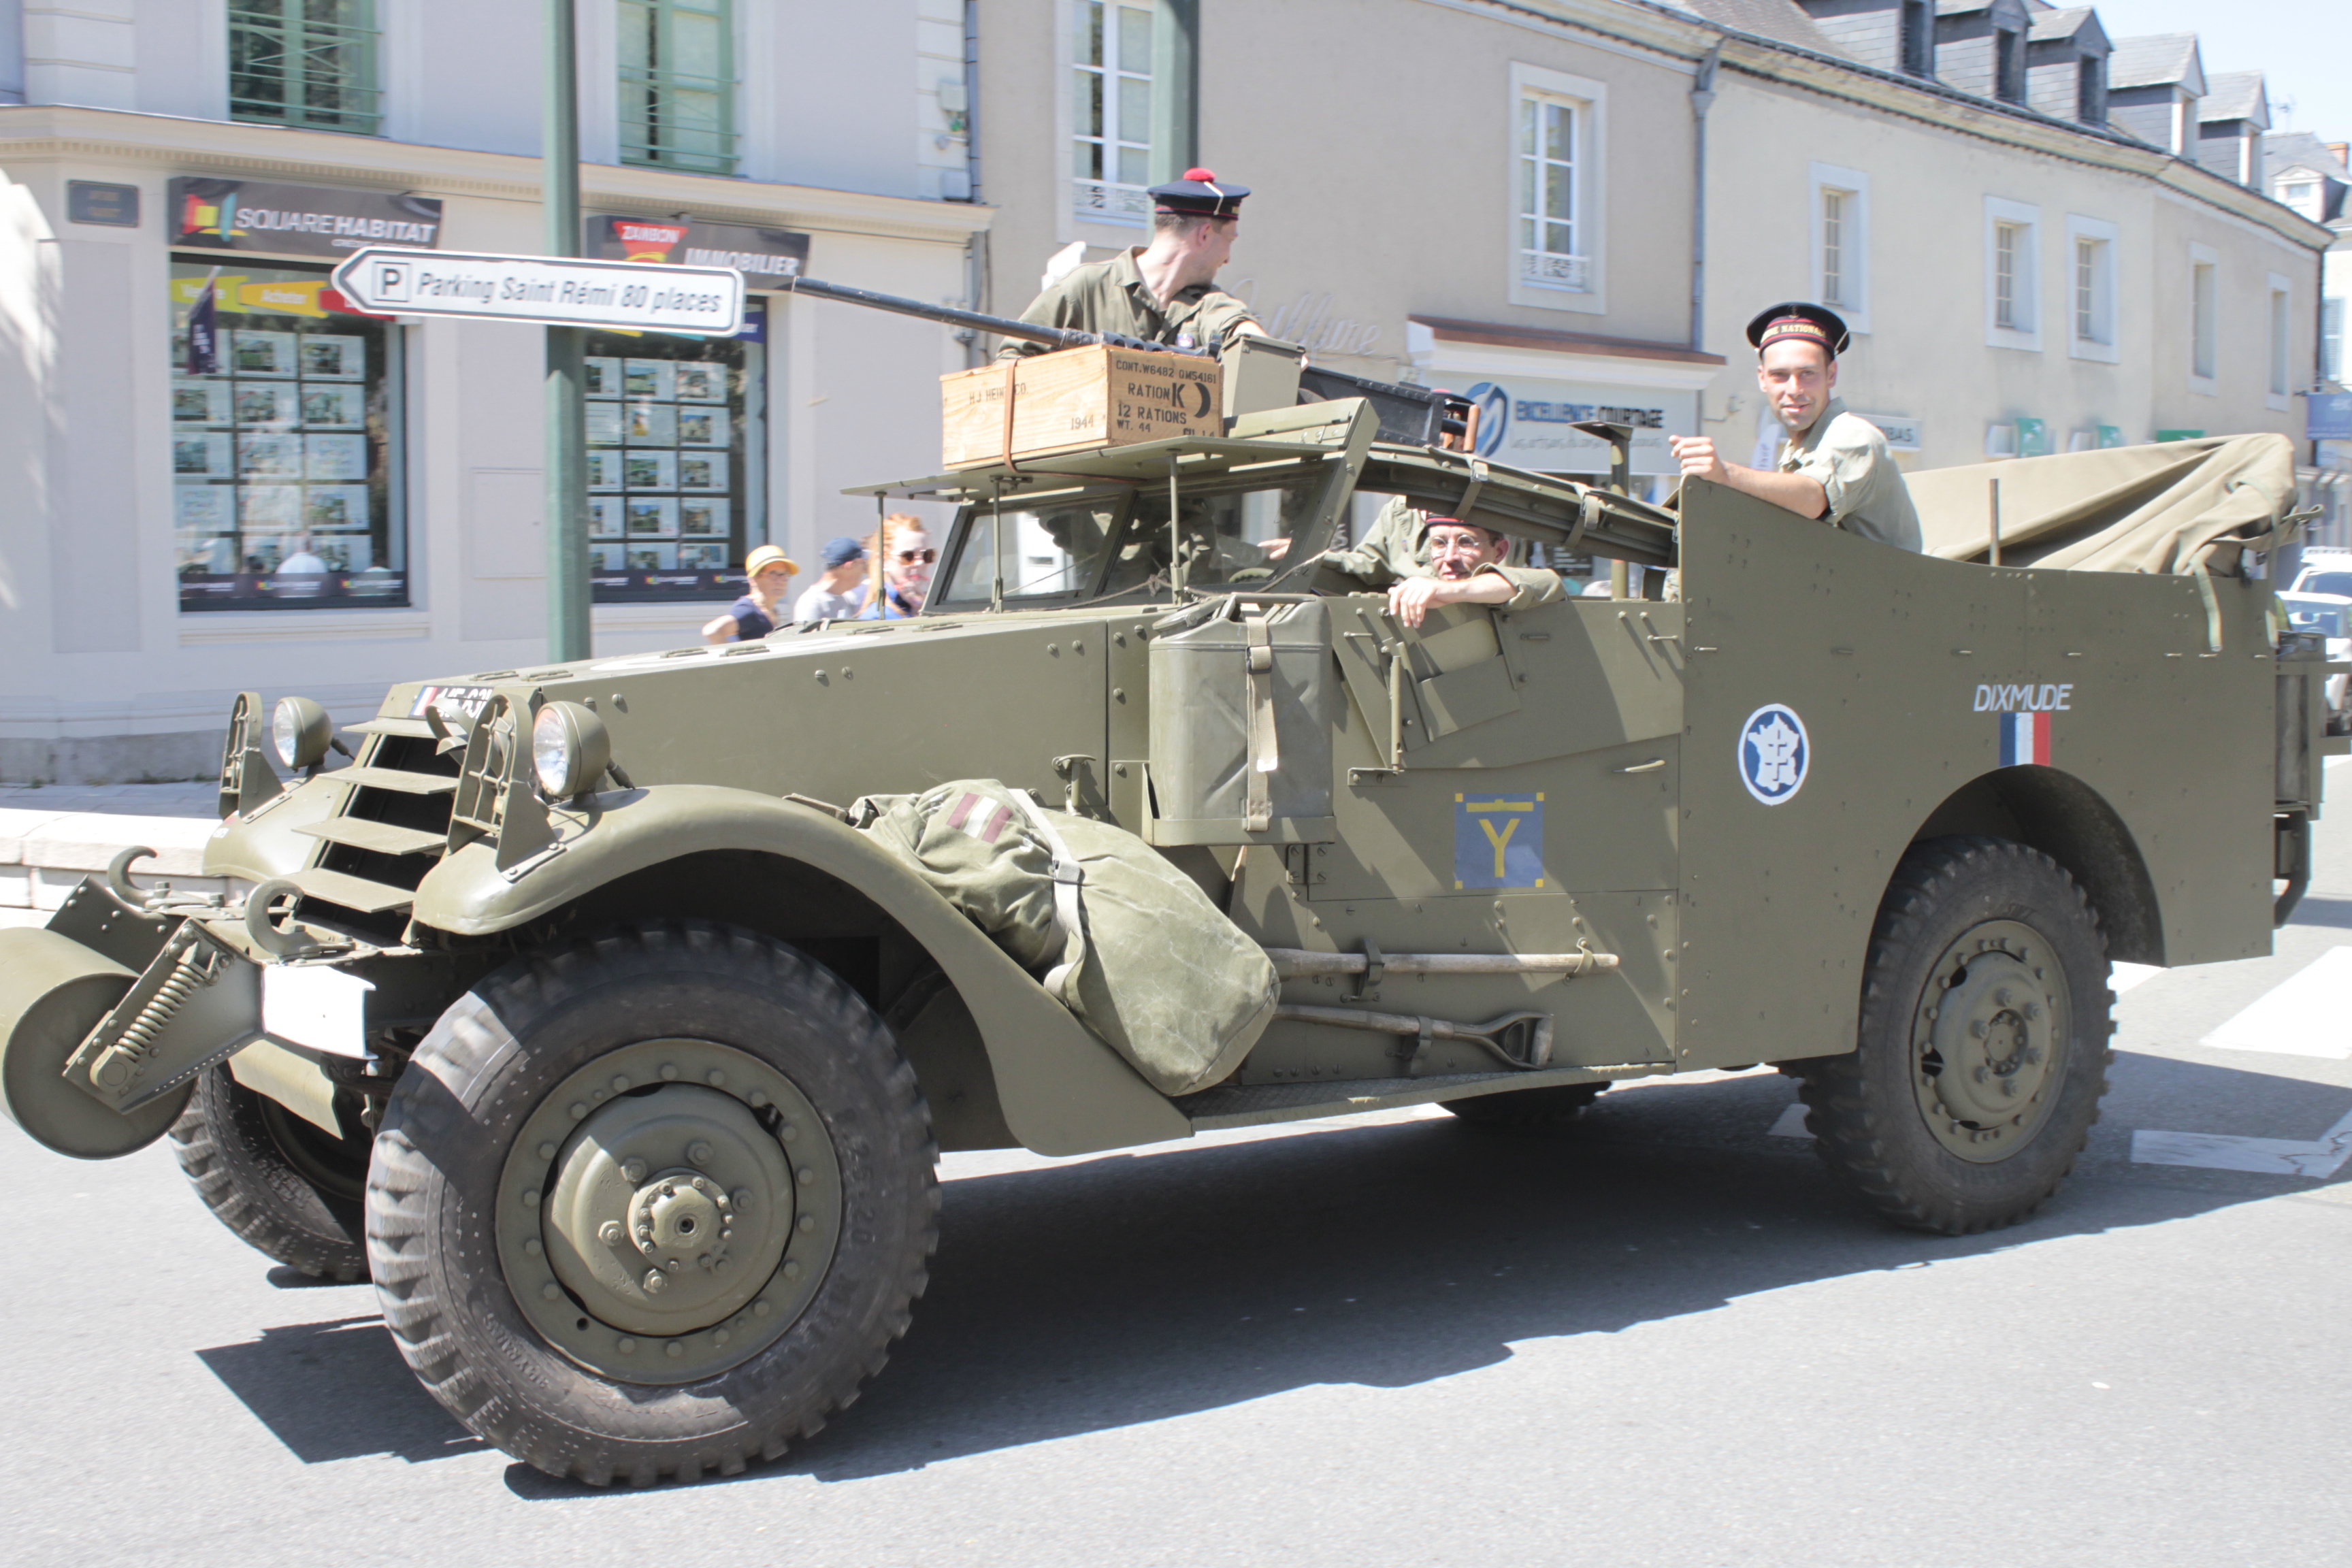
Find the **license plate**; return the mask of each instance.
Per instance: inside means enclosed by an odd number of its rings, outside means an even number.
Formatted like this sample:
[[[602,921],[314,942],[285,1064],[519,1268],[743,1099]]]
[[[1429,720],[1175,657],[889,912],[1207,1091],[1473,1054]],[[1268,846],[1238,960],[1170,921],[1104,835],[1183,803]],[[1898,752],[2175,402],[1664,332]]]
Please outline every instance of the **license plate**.
[[[279,1041],[336,1055],[363,1059],[371,1056],[365,1043],[365,999],[373,984],[331,966],[271,964],[262,970],[262,1012],[264,1031]]]

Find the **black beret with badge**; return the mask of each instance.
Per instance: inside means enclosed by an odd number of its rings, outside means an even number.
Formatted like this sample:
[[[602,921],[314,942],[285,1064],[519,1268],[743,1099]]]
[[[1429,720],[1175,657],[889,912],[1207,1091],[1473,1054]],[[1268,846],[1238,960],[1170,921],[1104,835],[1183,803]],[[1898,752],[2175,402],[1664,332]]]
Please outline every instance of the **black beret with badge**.
[[[1213,172],[1202,166],[1188,169],[1181,179],[1149,188],[1146,194],[1153,198],[1155,214],[1192,217],[1237,218],[1240,204],[1250,193],[1250,187],[1219,182]]]
[[[1747,326],[1747,338],[1759,353],[1776,342],[1791,339],[1818,344],[1832,358],[1847,350],[1852,337],[1844,321],[1827,308],[1804,301],[1786,301],[1770,306],[1757,314]]]

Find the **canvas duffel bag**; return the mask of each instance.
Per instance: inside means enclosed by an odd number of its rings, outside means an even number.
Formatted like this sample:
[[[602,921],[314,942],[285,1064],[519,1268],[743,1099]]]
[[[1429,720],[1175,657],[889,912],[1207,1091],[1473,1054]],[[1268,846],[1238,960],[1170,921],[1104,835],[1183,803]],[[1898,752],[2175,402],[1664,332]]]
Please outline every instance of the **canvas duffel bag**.
[[[992,779],[945,783],[919,795],[868,796],[851,806],[851,821],[913,869],[1044,983],[1052,994],[1166,1095],[1190,1094],[1230,1075],[1273,1016],[1280,984],[1265,952],[1210,901],[1198,884],[1137,837],[1111,824],[1042,807],[1027,794]]]

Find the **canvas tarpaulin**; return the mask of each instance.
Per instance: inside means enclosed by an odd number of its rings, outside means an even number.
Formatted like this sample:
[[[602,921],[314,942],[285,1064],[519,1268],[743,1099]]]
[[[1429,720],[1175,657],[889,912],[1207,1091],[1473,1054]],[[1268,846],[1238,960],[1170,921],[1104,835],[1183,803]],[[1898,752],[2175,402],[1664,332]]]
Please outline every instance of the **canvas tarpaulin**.
[[[1906,481],[1920,519],[1926,553],[1948,559],[1980,563],[1988,560],[1991,532],[1991,484],[1999,481],[2000,556],[2002,565],[2171,574],[2238,573],[2245,552],[2264,552],[2291,540],[2295,493],[2294,447],[2284,435],[2255,434],[2012,459],[1910,474]]]

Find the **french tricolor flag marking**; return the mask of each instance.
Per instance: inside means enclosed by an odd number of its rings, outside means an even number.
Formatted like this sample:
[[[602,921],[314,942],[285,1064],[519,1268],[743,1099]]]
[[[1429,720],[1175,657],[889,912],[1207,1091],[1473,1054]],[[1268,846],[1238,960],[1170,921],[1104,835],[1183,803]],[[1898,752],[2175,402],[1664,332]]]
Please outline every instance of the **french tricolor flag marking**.
[[[2002,766],[2049,765],[2051,762],[2051,714],[2044,711],[2002,715],[2000,720]]]

